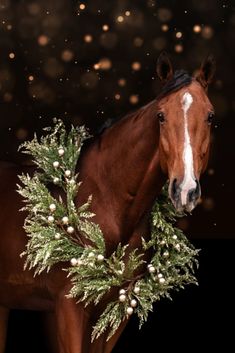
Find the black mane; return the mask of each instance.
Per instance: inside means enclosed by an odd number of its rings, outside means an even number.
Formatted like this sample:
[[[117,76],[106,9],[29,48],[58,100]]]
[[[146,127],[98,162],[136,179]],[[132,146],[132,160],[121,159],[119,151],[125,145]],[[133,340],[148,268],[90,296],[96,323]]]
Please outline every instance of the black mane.
[[[160,93],[157,98],[160,98],[178,90],[183,87],[188,85],[192,82],[193,78],[193,77],[188,74],[187,71],[183,70],[176,70],[171,80],[168,81],[163,87]]]
[[[183,70],[176,70],[171,80],[170,80],[162,87],[161,91],[157,97],[156,99],[158,99],[168,95],[169,94],[178,90],[183,87],[188,85],[192,82],[193,78],[193,77],[188,74],[187,71]],[[103,133],[106,129],[110,127],[120,120],[121,120],[123,116],[116,118],[110,118],[105,121],[97,130],[95,134],[95,135],[99,135]],[[133,112],[128,115],[131,115],[136,112]]]

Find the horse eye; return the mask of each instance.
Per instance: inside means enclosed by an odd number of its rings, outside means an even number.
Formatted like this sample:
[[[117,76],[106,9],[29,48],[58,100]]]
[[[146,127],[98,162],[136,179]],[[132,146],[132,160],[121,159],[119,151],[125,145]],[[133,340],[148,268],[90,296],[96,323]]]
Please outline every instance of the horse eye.
[[[209,125],[211,124],[214,118],[215,114],[213,112],[209,112],[208,116],[207,121]]]
[[[164,113],[160,112],[156,114],[158,115],[157,116],[158,118],[160,123],[162,123],[166,120],[165,119]]]

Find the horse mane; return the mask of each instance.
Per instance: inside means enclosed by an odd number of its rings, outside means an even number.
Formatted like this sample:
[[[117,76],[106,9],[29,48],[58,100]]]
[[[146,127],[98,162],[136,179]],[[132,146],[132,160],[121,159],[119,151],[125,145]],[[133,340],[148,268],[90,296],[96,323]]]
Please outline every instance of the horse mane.
[[[125,117],[129,117],[135,114],[141,109],[148,107],[152,102],[160,99],[180,89],[185,86],[188,86],[193,80],[193,76],[189,75],[187,71],[183,70],[176,70],[174,73],[173,77],[163,86],[160,92],[156,98],[152,101],[147,104],[143,107],[139,108],[136,110],[131,112],[126,115],[118,117],[113,118],[109,118],[96,130],[94,134],[95,136],[100,135],[106,130]]]
[[[158,94],[157,99],[161,98],[167,95],[180,89],[185,86],[187,86],[193,81],[193,77],[189,75],[187,71],[183,70],[176,70],[172,78],[163,86],[161,91],[159,95]]]

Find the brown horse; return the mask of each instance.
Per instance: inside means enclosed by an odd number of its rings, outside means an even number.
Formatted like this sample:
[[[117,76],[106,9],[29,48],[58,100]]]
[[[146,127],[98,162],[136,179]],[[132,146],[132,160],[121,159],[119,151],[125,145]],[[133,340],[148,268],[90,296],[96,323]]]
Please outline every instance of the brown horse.
[[[160,95],[150,103],[115,123],[95,138],[83,152],[77,168],[83,182],[76,200],[77,206],[86,201],[89,194],[93,195],[92,211],[96,214],[95,220],[100,226],[105,236],[108,255],[114,250],[119,242],[130,244],[129,250],[141,246],[141,236],[148,236],[149,228],[148,220],[151,208],[165,181],[169,178],[169,196],[177,209],[191,211],[195,206],[200,196],[199,178],[207,165],[210,141],[210,126],[214,115],[212,106],[207,96],[207,87],[213,77],[215,66],[212,56],[205,59],[196,78],[191,77],[184,71],[174,72],[169,57],[164,53],[158,58],[157,73],[164,84]],[[16,192],[17,175],[26,172],[32,173],[32,168],[1,163],[0,172],[0,226],[0,353],[4,353],[4,342],[6,331],[8,312],[13,308],[51,311],[55,313],[58,353],[110,353],[126,324],[126,321],[107,343],[105,334],[91,344],[90,339],[91,329],[99,313],[111,294],[97,307],[84,308],[83,304],[76,304],[75,300],[65,298],[71,285],[60,266],[55,266],[51,272],[34,277],[32,271],[23,270],[24,260],[19,255],[25,249],[27,238],[23,228],[25,214],[19,211],[22,205],[21,197]]]

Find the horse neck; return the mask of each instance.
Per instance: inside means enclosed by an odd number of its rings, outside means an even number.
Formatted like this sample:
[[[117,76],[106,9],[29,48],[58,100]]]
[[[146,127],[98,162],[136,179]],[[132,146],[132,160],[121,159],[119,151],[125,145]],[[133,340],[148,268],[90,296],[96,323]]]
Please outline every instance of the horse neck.
[[[159,127],[155,116],[154,102],[130,116],[123,119],[104,132],[94,150],[98,152],[91,159],[96,161],[96,170],[93,176],[100,192],[97,193],[97,200],[105,196],[105,203],[108,207],[109,217],[112,215],[122,232],[130,231],[151,208],[154,201],[164,182],[164,177],[161,171],[159,157]],[[98,201],[102,204],[102,200],[100,200]]]

